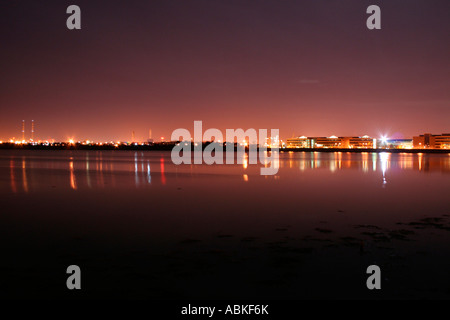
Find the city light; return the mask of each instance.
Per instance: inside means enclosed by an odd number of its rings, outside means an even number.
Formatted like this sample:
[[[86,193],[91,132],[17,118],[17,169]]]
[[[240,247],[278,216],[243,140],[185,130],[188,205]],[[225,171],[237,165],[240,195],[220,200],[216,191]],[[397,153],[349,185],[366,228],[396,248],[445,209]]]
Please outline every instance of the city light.
[[[334,135],[328,136],[294,136],[284,141],[278,136],[266,137],[264,141],[259,145],[268,148],[293,149],[361,149],[374,150],[379,149],[388,150],[395,149],[410,150],[437,149],[446,150],[450,149],[450,134],[447,133],[437,134],[427,133],[407,138],[390,138],[386,134],[382,135],[377,139],[373,138],[368,135],[356,136],[338,136]],[[65,146],[85,148],[89,147],[102,146],[105,148],[112,147],[121,147],[139,146],[157,148],[159,144],[164,148],[171,144],[175,145],[181,141],[168,141],[162,135],[160,141],[132,142],[111,141],[107,142],[97,142],[94,140],[78,140],[73,137],[58,141],[51,139],[47,140],[33,139],[18,139],[14,137],[10,139],[4,139],[0,140],[1,145],[9,144],[26,147],[37,146],[47,146],[58,147]],[[239,139],[236,146],[241,146],[245,148],[258,144],[258,141],[250,141],[246,139]],[[228,142],[221,140],[214,141],[225,146]],[[191,138],[190,139],[195,146],[200,145]],[[183,141],[184,144],[190,141]]]

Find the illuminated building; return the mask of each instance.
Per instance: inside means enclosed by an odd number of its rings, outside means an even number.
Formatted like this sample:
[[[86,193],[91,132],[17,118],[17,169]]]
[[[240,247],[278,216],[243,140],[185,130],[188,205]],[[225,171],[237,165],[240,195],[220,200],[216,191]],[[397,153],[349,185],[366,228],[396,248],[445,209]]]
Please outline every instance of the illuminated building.
[[[343,138],[335,136],[332,136],[328,137],[314,137],[308,138],[312,141],[310,145],[315,148],[342,148],[343,146]]]
[[[425,134],[413,137],[413,147],[415,148],[422,149],[450,149],[450,133],[444,133],[440,135],[434,135],[429,133],[425,133]]]
[[[374,144],[374,139],[369,137],[370,136],[364,135],[366,136],[358,137],[344,137],[342,138],[343,144],[343,148],[348,148],[367,149],[373,149],[376,144],[375,142]]]
[[[413,140],[411,139],[386,139],[384,146],[389,149],[412,149],[413,147]]]
[[[434,148],[439,149],[450,149],[450,133],[446,133],[444,134],[435,136],[435,141]]]
[[[309,148],[310,146],[309,142],[310,143],[308,138],[304,136],[302,136],[300,137],[287,139],[286,146],[288,148]]]
[[[373,139],[368,136],[358,137],[339,137],[335,136],[325,137],[308,137],[303,136],[295,138],[287,139],[287,148],[349,148],[370,149],[374,148],[375,143]]]

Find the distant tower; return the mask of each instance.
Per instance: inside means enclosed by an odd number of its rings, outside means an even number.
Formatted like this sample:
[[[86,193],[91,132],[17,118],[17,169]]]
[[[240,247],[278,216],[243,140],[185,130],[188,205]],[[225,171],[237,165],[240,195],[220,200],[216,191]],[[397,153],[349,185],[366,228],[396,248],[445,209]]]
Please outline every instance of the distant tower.
[[[130,142],[135,142],[135,131],[132,131],[132,141]]]
[[[25,120],[22,120],[22,141],[26,140],[25,139]]]
[[[153,130],[149,129],[149,136],[147,140],[148,143],[153,143],[152,135],[152,131]]]
[[[31,141],[34,141],[34,120],[32,120],[31,133]]]

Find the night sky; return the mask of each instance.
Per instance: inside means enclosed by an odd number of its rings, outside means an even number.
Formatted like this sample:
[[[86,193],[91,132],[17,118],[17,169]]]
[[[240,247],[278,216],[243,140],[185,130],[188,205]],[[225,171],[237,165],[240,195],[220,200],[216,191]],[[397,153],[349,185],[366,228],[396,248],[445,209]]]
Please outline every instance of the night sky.
[[[36,138],[62,140],[72,137],[77,140],[128,141],[135,130],[137,139],[146,139],[151,128],[155,139],[169,136],[175,128],[193,129],[193,120],[203,120],[203,128],[279,128],[283,139],[296,135],[344,136],[368,134],[375,137],[386,134],[391,137],[409,137],[426,132],[439,133],[450,131],[450,0],[399,1],[327,0],[266,1],[262,0],[105,1],[61,0],[45,1],[1,0],[0,5],[0,139],[21,138],[21,121],[36,121]],[[82,29],[70,31],[66,27],[66,8],[72,4],[80,5]],[[381,30],[367,30],[366,25],[366,9],[371,3],[381,7]]]

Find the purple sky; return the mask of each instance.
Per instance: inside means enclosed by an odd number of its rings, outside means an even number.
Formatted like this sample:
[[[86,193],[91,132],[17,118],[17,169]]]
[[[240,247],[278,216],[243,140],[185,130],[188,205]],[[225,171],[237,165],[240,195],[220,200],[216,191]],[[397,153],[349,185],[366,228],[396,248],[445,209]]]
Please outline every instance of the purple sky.
[[[331,0],[286,1],[244,0],[122,1],[0,1],[0,73],[0,140],[21,137],[21,121],[26,119],[29,132],[31,119],[36,120],[36,138],[64,140],[71,136],[77,140],[130,140],[134,130],[138,139],[146,138],[151,127],[154,138],[168,137],[175,128],[193,129],[193,120],[203,120],[203,128],[279,128],[282,138],[298,135],[342,136],[367,134],[376,137],[386,133],[391,137],[410,137],[425,132],[440,133],[450,131],[450,0],[397,1]],[[66,28],[66,7],[72,4],[80,6],[82,14],[82,30],[71,31]],[[372,4],[380,5],[382,13],[382,30],[366,29],[366,8]]]

